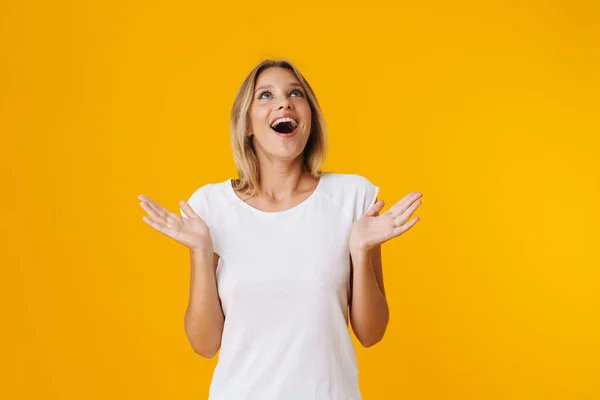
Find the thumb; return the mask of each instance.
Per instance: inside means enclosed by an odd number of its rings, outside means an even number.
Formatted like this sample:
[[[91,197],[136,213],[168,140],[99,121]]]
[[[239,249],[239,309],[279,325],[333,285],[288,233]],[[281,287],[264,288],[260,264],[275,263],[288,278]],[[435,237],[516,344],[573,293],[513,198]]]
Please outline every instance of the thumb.
[[[383,200],[379,199],[381,200],[376,201],[373,205],[368,211],[365,215],[370,216],[374,216],[378,215],[381,210],[383,209],[384,205],[385,204]]]
[[[198,216],[191,206],[186,201],[182,200],[180,200],[180,210],[183,218],[197,218]]]

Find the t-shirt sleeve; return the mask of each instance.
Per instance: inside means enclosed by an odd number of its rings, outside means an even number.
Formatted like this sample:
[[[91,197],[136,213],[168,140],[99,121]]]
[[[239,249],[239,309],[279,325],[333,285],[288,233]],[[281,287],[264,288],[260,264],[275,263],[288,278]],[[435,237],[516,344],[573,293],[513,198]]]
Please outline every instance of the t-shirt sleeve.
[[[366,214],[376,201],[380,188],[365,177],[358,176],[358,183],[356,191],[356,197],[354,213],[354,221],[358,220],[365,214]]]
[[[187,201],[187,202],[196,214],[198,214],[206,224],[210,226],[210,222],[208,218],[208,211],[206,195],[206,190],[207,186],[203,186],[195,191]],[[180,213],[183,218],[188,218],[191,216],[187,216],[180,206]]]

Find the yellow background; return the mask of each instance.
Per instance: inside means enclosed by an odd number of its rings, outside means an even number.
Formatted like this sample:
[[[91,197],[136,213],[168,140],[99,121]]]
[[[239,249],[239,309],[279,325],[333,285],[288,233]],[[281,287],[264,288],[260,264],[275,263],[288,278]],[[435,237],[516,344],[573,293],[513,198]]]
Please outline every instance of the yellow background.
[[[229,143],[228,118],[235,92],[250,69],[264,57],[286,57],[295,62],[317,93],[328,123],[330,151],[324,169],[364,175],[379,186],[388,206],[412,190],[422,191],[421,221],[406,234],[383,245],[384,271],[392,317],[384,341],[366,350],[355,341],[359,360],[360,382],[365,399],[600,399],[600,255],[597,247],[600,239],[599,6],[593,1],[402,2],[232,1],[213,2],[15,1],[0,2],[0,131],[2,135],[2,249],[0,289],[2,305],[0,399],[205,399],[216,359],[206,360],[195,354],[184,336],[183,317],[188,298],[189,260],[185,248],[144,224],[137,194],[144,193],[173,211],[201,185],[236,176]]]

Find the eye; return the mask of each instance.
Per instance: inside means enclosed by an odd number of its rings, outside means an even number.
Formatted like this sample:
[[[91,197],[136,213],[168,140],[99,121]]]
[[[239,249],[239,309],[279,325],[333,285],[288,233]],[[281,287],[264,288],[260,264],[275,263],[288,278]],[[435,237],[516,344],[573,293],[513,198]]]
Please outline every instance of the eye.
[[[265,99],[270,97],[265,97],[263,96],[267,94],[271,96],[273,95],[268,91],[262,91],[264,92],[260,92],[258,96],[259,99]],[[302,97],[303,95],[302,91],[295,89],[289,94],[293,95],[295,93],[297,94],[293,97]]]

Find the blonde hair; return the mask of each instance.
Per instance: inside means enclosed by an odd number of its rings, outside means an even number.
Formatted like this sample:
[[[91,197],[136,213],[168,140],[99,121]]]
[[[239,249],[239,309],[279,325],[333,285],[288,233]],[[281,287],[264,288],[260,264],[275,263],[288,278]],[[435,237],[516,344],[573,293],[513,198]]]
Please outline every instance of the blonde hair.
[[[325,158],[327,147],[327,134],[324,117],[315,94],[307,81],[294,65],[288,59],[265,59],[253,68],[243,82],[237,93],[231,110],[230,125],[230,136],[235,164],[240,178],[233,181],[233,189],[249,193],[253,196],[258,193],[260,186],[258,170],[259,166],[252,140],[247,134],[249,127],[249,116],[248,112],[252,102],[255,84],[260,74],[265,70],[272,67],[286,68],[294,74],[306,92],[311,111],[311,131],[303,153],[304,161],[303,165],[313,178],[320,178],[325,172],[321,170],[321,165]]]

